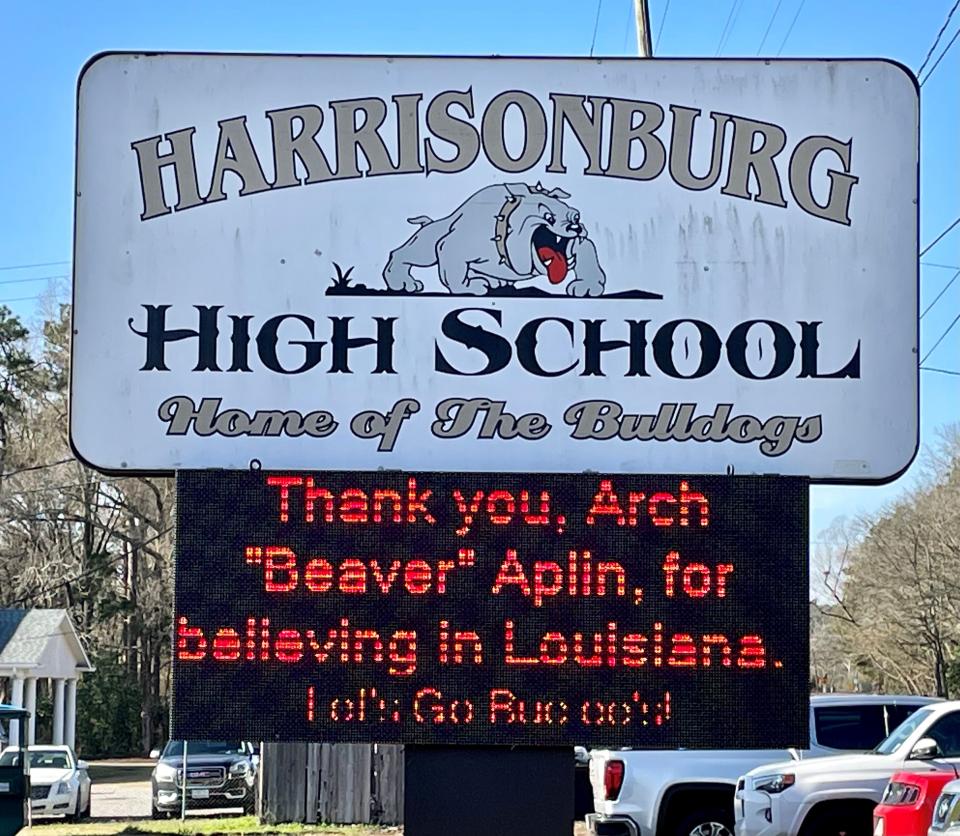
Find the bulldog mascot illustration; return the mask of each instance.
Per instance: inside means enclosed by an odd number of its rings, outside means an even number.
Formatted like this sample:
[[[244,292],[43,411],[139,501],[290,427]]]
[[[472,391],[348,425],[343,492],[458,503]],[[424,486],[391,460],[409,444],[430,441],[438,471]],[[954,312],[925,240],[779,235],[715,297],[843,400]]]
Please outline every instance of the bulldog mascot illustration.
[[[436,265],[443,285],[453,294],[481,295],[493,289],[545,275],[552,285],[560,285],[569,279],[564,291],[570,296],[600,296],[604,291],[605,275],[599,263],[595,245],[588,237],[578,211],[564,201],[571,196],[559,188],[547,190],[538,183],[533,187],[523,183],[490,185],[476,192],[448,216],[435,220],[420,215],[408,221],[421,227],[405,243],[391,252],[382,276],[390,290],[414,292],[423,291],[423,283],[412,276],[411,267],[427,268]]]

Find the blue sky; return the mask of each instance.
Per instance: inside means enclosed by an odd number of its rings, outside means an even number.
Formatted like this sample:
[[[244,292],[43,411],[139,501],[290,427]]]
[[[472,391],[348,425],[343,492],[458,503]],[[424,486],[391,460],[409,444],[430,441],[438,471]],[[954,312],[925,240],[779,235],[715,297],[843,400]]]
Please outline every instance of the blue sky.
[[[209,51],[590,55],[632,55],[636,49],[631,0],[551,0],[486,0],[482,2],[283,2],[175,2],[145,4],[124,2],[9,4],[0,33],[0,132],[0,181],[5,199],[0,205],[0,299],[33,324],[41,297],[52,286],[66,300],[69,287],[64,279],[25,280],[68,274],[71,251],[74,108],[75,80],[84,62],[96,52],[113,49]],[[668,0],[651,0],[651,16],[657,56],[756,56],[766,33],[763,56],[807,57],[888,57],[917,70],[953,4],[948,0]],[[921,246],[925,246],[960,214],[960,71],[960,46],[954,46],[923,85],[921,111]],[[870,512],[909,488],[918,471],[917,465],[902,479],[886,487],[821,487],[812,489],[812,538],[838,516]],[[922,443],[933,443],[937,427],[960,420],[960,377],[932,372],[921,373]],[[921,273],[921,311],[929,305],[960,268],[959,226],[925,255]],[[922,320],[921,357],[960,313],[960,280],[956,281]],[[960,371],[960,323],[927,360],[929,366]],[[958,10],[927,70],[960,26]],[[37,267],[9,269],[27,263]]]

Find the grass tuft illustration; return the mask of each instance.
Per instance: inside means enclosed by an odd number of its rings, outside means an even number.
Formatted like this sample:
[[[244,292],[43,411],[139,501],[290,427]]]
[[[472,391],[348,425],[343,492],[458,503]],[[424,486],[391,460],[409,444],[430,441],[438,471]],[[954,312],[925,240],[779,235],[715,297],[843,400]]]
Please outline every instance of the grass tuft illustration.
[[[386,288],[371,288],[362,283],[353,282],[350,277],[354,269],[353,265],[345,270],[335,261],[333,265],[336,275],[332,279],[332,285],[326,289],[326,295],[335,296],[375,295],[394,296],[408,296],[413,294],[407,291],[397,291]]]
[[[384,287],[369,287],[363,283],[352,281],[351,276],[354,266],[343,269],[338,263],[332,262],[336,274],[331,280],[331,284],[324,293],[330,296],[361,296],[370,295],[400,297],[451,297],[450,293],[444,290],[415,292],[404,290],[396,290]],[[480,298],[560,298],[573,299],[577,297],[568,296],[562,291],[554,293],[535,287],[521,287],[508,284],[503,286],[489,289]],[[640,290],[627,290],[592,298],[597,299],[663,299],[662,295]]]

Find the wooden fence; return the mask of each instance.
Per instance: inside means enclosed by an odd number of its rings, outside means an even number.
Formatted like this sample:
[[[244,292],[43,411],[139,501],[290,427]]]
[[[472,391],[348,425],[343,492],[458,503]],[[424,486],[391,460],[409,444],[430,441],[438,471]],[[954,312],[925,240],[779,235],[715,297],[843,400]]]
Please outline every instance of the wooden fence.
[[[390,825],[403,823],[404,765],[403,747],[399,745],[372,744],[264,743],[261,749],[260,782],[260,816],[268,823],[292,822],[350,824],[374,823]]]

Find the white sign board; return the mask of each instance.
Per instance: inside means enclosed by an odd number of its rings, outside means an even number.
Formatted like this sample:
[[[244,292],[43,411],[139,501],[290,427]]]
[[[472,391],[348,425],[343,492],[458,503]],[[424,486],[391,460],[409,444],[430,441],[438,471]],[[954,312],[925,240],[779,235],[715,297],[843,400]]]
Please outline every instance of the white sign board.
[[[162,471],[208,467],[288,468],[788,474],[823,480],[880,481],[894,477],[912,461],[918,441],[917,217],[918,99],[915,81],[900,65],[882,61],[612,60],[106,54],[88,63],[79,82],[71,433],[77,454],[102,470]]]

